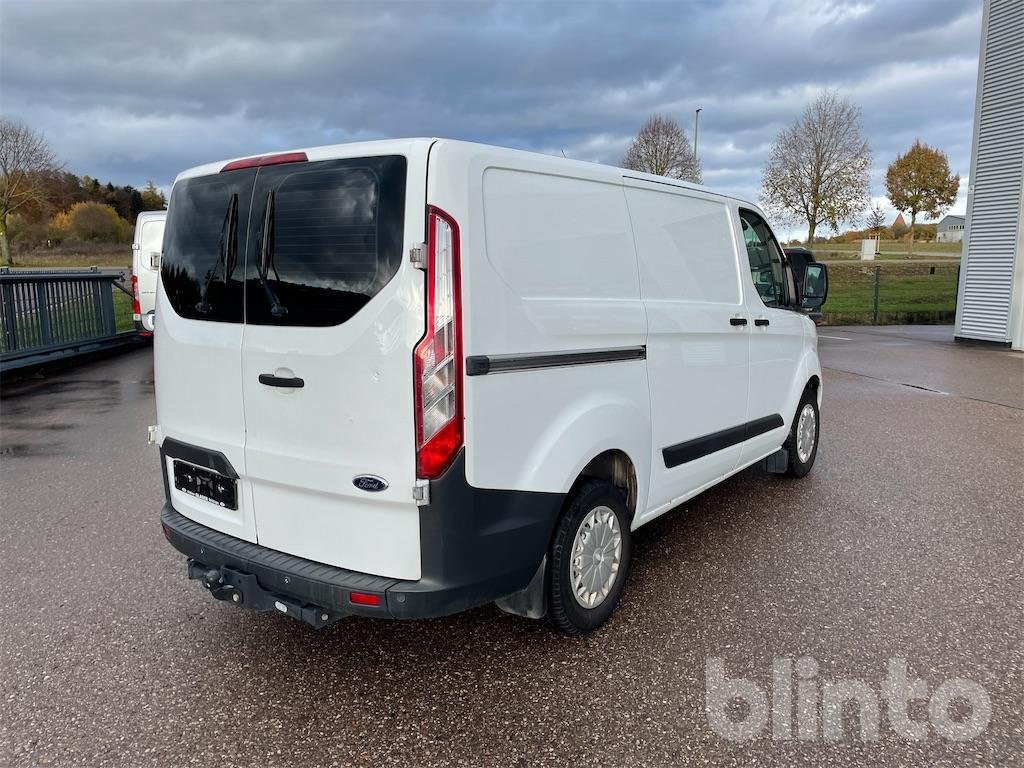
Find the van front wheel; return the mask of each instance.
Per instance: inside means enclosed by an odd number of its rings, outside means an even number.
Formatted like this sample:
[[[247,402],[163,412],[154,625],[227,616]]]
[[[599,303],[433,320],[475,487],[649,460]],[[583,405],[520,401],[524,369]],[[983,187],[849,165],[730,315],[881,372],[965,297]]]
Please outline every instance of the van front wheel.
[[[625,498],[621,490],[607,482],[590,481],[581,486],[561,518],[552,543],[549,589],[549,617],[553,624],[565,633],[575,635],[588,633],[596,629],[608,619],[620,599],[630,559],[630,533]]]
[[[802,399],[799,405],[787,440],[783,447],[788,451],[788,459],[787,474],[794,477],[803,477],[809,472],[814,463],[817,454],[820,423],[820,416],[814,392],[809,390]]]

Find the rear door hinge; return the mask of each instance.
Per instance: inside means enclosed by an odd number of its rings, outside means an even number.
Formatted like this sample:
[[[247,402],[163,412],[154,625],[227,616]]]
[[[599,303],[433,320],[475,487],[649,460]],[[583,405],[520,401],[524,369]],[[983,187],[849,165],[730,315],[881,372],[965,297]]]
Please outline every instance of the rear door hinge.
[[[412,246],[409,251],[410,263],[414,266],[421,269],[426,269],[426,257],[427,247],[426,243],[419,243]]]
[[[417,479],[413,488],[413,497],[418,507],[419,506],[428,505],[430,502],[430,488],[428,480]]]

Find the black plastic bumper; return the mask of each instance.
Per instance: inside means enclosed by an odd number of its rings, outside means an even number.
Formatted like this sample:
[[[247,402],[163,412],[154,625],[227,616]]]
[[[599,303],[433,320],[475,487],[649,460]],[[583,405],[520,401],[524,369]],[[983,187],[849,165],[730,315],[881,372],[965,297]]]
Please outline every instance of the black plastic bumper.
[[[323,609],[330,617],[346,614],[399,618],[425,618],[447,615],[491,602],[526,587],[542,562],[565,495],[561,494],[482,489],[467,484],[463,452],[448,471],[430,485],[431,503],[420,507],[421,579],[409,582],[361,573],[310,561],[232,537],[194,522],[175,511],[167,501],[160,515],[164,533],[171,544],[201,567],[226,567],[233,573],[254,576],[259,588],[268,594],[259,596],[261,606],[274,594],[288,599],[283,602],[312,610]],[[194,462],[197,448],[167,440],[160,453],[170,457],[187,448]],[[380,597],[379,606],[352,602],[351,592]],[[226,467],[210,467],[225,474]]]

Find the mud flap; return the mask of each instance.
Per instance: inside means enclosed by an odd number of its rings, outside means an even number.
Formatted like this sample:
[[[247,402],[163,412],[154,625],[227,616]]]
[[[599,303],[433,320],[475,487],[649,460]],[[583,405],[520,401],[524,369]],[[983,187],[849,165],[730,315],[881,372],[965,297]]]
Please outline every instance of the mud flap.
[[[527,587],[495,601],[498,608],[507,613],[533,619],[542,619],[547,613],[545,581],[547,560],[545,555]]]
[[[764,459],[765,465],[765,469],[768,473],[779,474],[785,474],[787,470],[789,458],[787,449],[781,448],[777,451]]]

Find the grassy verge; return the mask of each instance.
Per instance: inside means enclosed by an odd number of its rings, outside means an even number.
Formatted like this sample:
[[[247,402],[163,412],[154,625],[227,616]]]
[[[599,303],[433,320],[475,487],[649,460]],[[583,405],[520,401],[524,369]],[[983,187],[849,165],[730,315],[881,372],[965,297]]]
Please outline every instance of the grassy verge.
[[[914,244],[912,252],[908,255],[906,241],[882,240],[879,245],[879,252],[875,259],[884,261],[895,260],[928,260],[957,259],[961,257],[962,243],[918,242]],[[851,243],[819,243],[811,248],[818,260],[828,261],[859,260],[861,246],[859,241]]]
[[[827,322],[834,325],[871,323],[873,318],[875,285],[875,267],[879,269],[878,321],[883,324],[924,323],[941,323],[952,322],[955,314],[958,272],[958,266],[954,264],[928,265],[905,263],[860,264],[832,264],[829,268],[829,295],[823,310]]]
[[[91,243],[70,243],[48,248],[40,248],[28,251],[14,253],[14,267],[61,268],[99,266],[130,267],[132,263],[132,252],[130,244]]]

